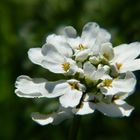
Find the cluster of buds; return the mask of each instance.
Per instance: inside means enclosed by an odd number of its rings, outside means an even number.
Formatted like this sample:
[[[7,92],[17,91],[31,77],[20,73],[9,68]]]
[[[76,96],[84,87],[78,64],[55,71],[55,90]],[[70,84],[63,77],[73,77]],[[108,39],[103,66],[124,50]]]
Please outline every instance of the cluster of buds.
[[[101,112],[105,115],[112,117],[118,117],[129,116],[134,108],[126,103],[125,99],[134,92],[136,83],[136,78],[132,71],[139,70],[140,68],[140,59],[136,59],[140,53],[140,43],[136,42],[128,44],[124,44],[114,47],[112,45],[110,41],[111,36],[104,28],[100,28],[98,24],[93,22],[88,22],[83,28],[81,36],[78,36],[76,30],[71,26],[65,27],[61,35],[52,34],[47,37],[45,43],[42,48],[33,48],[29,49],[28,54],[29,59],[35,64],[39,65],[53,73],[58,74],[63,74],[65,77],[65,79],[61,79],[57,81],[49,81],[43,78],[31,78],[27,76],[23,75],[19,76],[16,81],[15,86],[16,87],[15,91],[16,95],[20,97],[31,98],[39,98],[43,97],[50,98],[58,98],[59,102],[58,111],[46,115],[38,113],[32,113],[32,119],[38,123],[42,125],[51,124],[49,123],[55,124],[59,123],[65,119],[72,117],[75,115],[83,115],[90,114],[97,110]]]

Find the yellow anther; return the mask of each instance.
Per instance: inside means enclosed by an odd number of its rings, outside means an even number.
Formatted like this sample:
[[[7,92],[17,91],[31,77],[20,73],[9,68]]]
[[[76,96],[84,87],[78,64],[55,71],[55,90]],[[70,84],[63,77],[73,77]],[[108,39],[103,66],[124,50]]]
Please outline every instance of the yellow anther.
[[[80,43],[77,49],[78,50],[84,50],[88,48],[83,45],[81,44]]]
[[[79,90],[79,87],[78,82],[72,82],[68,84],[70,85],[72,90],[75,89]]]
[[[122,64],[120,63],[116,63],[116,66],[119,71],[122,66]]]
[[[110,79],[106,79],[103,81],[103,85],[107,87],[112,87],[112,80]]]
[[[63,70],[67,72],[70,68],[70,63],[66,62],[67,63],[62,64]]]

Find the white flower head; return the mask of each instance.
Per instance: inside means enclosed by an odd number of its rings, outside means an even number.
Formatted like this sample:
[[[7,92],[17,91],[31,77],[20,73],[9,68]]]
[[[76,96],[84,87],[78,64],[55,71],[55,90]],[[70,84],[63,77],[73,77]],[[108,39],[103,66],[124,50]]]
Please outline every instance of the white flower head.
[[[101,92],[105,95],[114,95],[119,92],[133,92],[135,88],[136,83],[136,79],[133,73],[131,72],[127,72],[125,78],[123,79],[119,78],[111,79],[105,79],[97,86],[99,87]]]
[[[50,71],[55,76],[61,74],[62,79],[55,81],[49,81],[43,78],[31,78],[28,76],[22,75],[17,78],[15,84],[16,89],[15,90],[16,95],[20,97],[31,98],[57,98],[59,103],[58,110],[53,112],[52,114],[45,115],[38,113],[33,113],[31,116],[34,121],[42,125],[53,124],[57,124],[66,119],[74,116],[75,115],[84,115],[93,113],[95,110],[99,110],[101,112],[105,115],[112,117],[118,117],[129,116],[134,108],[126,103],[124,100],[130,95],[134,92],[136,83],[136,78],[132,72],[140,69],[140,59],[136,59],[140,53],[140,43],[138,42],[133,43],[129,44],[125,44],[118,46],[114,48],[113,47],[110,41],[111,35],[104,29],[100,28],[98,24],[94,22],[89,22],[84,26],[82,31],[81,36],[77,36],[77,31],[71,26],[65,27],[61,35],[52,34],[47,37],[45,43],[42,48],[33,48],[29,49],[28,54],[29,59],[34,63]]]
[[[73,38],[68,39],[70,45],[70,47],[71,45],[75,52],[75,57],[77,58],[74,58],[78,61],[84,61],[86,58],[92,54],[97,54],[99,53],[99,49],[101,44],[109,41],[111,37],[109,33],[105,30],[101,28],[100,28],[98,24],[94,22],[90,22],[88,23],[83,27],[83,31],[82,32],[81,37]]]
[[[113,49],[114,51],[114,56],[113,61],[112,59],[110,63],[115,66],[119,73],[124,73],[128,71],[135,71],[140,69],[140,59],[136,59],[140,54],[140,44],[139,42],[136,42],[128,44],[123,44],[118,46]]]

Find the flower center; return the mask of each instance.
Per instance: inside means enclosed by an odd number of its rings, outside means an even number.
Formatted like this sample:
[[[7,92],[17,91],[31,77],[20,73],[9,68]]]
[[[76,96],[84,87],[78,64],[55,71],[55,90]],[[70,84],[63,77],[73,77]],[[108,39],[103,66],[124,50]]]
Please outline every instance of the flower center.
[[[103,81],[103,85],[107,87],[112,87],[112,80],[110,79],[106,79]]]
[[[80,43],[77,49],[78,50],[82,51],[83,50],[87,49],[87,47],[81,44]]]
[[[72,90],[75,89],[79,90],[79,87],[78,82],[73,82],[68,84],[70,85]]]
[[[70,63],[66,62],[67,63],[62,64],[62,67],[65,72],[67,72],[70,68]]]
[[[120,63],[116,63],[116,66],[119,71],[122,66],[122,64]]]
[[[108,61],[110,58],[109,54],[105,53],[103,55]]]

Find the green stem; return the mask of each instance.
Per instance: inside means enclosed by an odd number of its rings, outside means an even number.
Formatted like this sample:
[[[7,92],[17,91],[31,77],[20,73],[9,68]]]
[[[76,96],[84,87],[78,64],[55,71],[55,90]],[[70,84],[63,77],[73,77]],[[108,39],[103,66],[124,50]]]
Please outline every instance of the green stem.
[[[72,125],[71,126],[68,140],[77,140],[77,138],[79,130],[81,118],[81,116],[75,116],[73,119]]]

